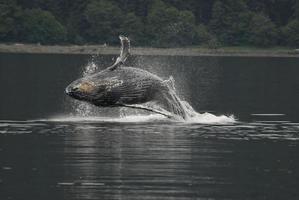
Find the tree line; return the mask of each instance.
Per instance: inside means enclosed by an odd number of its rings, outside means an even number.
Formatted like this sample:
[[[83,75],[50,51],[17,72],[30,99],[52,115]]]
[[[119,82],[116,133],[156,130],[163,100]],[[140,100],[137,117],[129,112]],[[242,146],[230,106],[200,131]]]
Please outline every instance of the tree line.
[[[135,46],[169,47],[199,45],[205,45],[210,48],[216,48],[220,46],[256,46],[269,47],[278,45],[295,47],[299,47],[299,0],[179,0],[29,0],[0,0],[0,42],[16,42],[50,44],[118,44],[118,34],[124,34],[130,37]]]

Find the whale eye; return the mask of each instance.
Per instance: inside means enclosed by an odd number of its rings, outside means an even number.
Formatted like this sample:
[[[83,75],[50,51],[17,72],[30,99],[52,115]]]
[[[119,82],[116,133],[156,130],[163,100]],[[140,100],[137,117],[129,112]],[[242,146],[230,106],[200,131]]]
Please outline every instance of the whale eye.
[[[82,82],[84,83],[80,83],[77,87],[77,89],[81,92],[86,93],[90,93],[94,91],[95,87],[95,85],[91,82]]]

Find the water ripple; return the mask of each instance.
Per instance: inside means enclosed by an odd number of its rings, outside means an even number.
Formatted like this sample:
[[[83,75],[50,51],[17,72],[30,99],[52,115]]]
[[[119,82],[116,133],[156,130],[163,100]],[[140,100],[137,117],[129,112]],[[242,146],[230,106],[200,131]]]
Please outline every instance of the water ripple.
[[[158,135],[168,134],[183,135],[190,134],[194,136],[205,138],[212,138],[236,140],[257,140],[261,139],[278,140],[299,140],[299,127],[298,123],[291,123],[287,121],[278,121],[269,123],[269,121],[261,122],[254,122],[250,123],[240,122],[232,124],[200,124],[176,123],[158,115],[153,116],[147,116],[140,120],[141,116],[136,123],[132,118],[122,120],[124,119],[108,118],[89,118],[85,119],[77,118],[58,118],[46,120],[9,121],[5,120],[0,121],[0,134],[71,134],[78,133],[82,134],[89,133],[99,133],[105,131],[119,134],[125,128],[127,133],[134,134],[160,134]],[[152,121],[153,118],[157,121]]]
[[[298,194],[297,190],[298,164],[299,128],[298,123],[282,122],[238,122],[231,124],[205,124],[174,122],[170,120],[129,122],[94,120],[77,120],[52,120],[0,121],[0,156],[1,160],[0,169],[1,174],[0,183],[4,190],[0,195],[0,199],[24,199],[85,199],[149,199],[147,198],[172,200],[209,198],[210,199],[233,199],[237,196],[246,199],[250,199],[252,192],[258,192],[260,197],[266,193],[269,198],[273,193],[278,197],[290,197],[289,194]],[[273,179],[285,181],[283,186],[280,181],[273,182]]]

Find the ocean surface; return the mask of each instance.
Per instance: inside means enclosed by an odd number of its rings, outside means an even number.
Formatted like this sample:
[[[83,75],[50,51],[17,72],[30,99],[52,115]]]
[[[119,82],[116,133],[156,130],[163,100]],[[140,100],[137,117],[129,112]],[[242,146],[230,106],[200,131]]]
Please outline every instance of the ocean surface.
[[[113,63],[116,55],[106,56],[67,55],[0,54],[0,199],[50,199],[80,200],[89,199],[168,199],[174,200],[197,199],[299,199],[299,68],[299,58],[214,57],[134,56],[128,60],[129,65],[148,70],[166,79],[170,76],[174,77],[178,95],[193,106],[199,114],[195,118],[184,121],[175,121],[156,114],[121,109],[97,108],[68,98],[64,93],[64,88],[72,81],[91,71],[103,69]]]

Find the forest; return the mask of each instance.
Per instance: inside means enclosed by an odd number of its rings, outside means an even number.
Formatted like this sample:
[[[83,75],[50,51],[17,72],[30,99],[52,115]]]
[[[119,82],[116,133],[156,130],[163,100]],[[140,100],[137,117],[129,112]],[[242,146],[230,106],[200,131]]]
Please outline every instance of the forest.
[[[0,0],[0,43],[29,43],[52,44],[100,44],[115,45],[118,41],[118,34],[128,35],[135,46],[168,47],[201,46],[206,46],[210,48],[216,48],[222,46],[252,46],[261,47],[284,46],[295,48],[299,46],[299,0],[29,0]]]

